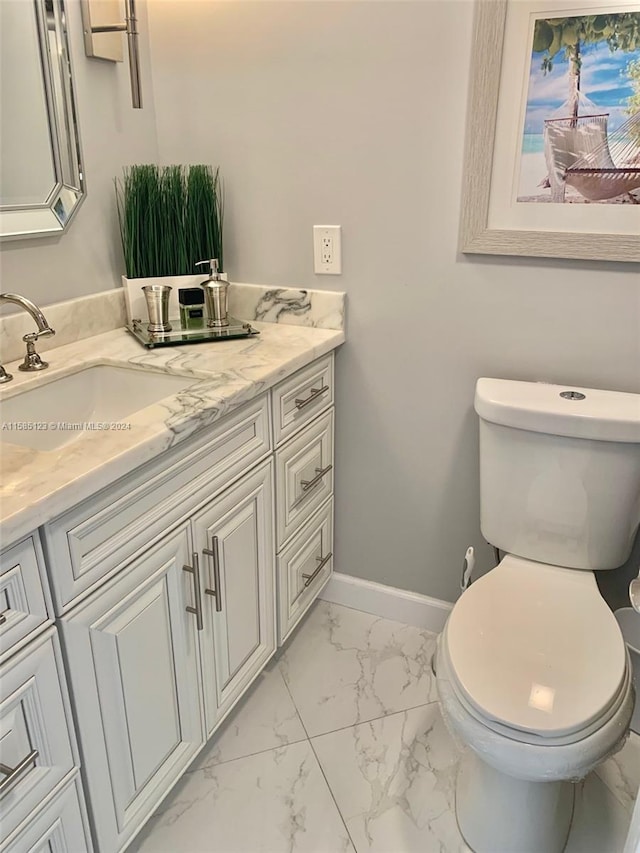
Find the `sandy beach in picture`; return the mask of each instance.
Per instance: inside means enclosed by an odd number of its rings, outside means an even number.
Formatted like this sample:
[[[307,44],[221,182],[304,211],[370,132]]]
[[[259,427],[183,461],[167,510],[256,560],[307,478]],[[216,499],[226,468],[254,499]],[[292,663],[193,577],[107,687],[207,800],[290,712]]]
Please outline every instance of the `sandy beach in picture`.
[[[521,154],[520,163],[520,175],[517,202],[543,202],[552,203],[550,186],[543,186],[548,174],[544,154],[530,153]],[[640,190],[635,190],[628,194],[616,196],[612,199],[605,200],[599,203],[614,203],[618,204],[631,203],[640,203]],[[569,185],[566,189],[565,203],[589,203],[591,202]]]

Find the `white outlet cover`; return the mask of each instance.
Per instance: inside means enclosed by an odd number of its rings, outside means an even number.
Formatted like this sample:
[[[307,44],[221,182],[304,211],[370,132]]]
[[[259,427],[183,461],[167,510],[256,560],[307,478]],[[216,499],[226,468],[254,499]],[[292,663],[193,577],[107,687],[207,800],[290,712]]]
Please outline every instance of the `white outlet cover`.
[[[336,275],[341,274],[341,225],[313,225],[314,251],[314,273],[319,274],[325,274]]]

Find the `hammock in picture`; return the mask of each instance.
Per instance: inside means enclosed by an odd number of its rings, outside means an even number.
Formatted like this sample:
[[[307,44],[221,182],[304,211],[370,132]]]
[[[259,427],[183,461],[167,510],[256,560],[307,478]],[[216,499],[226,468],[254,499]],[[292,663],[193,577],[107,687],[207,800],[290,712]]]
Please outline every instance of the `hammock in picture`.
[[[573,118],[547,119],[544,124],[544,145],[552,202],[564,202],[566,185],[572,186],[585,198],[591,201],[604,201],[640,188],[640,112],[633,115],[612,133],[607,133],[608,114],[597,114],[583,115]]]

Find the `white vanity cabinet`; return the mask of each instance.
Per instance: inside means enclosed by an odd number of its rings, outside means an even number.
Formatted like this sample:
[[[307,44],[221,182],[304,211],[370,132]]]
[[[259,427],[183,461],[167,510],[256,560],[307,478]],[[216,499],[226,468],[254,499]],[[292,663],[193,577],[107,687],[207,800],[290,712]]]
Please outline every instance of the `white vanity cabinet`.
[[[92,847],[88,831],[83,798],[79,785],[79,759],[73,730],[71,712],[57,630],[53,624],[52,611],[38,534],[34,533],[3,551],[0,557],[0,851],[15,853],[50,850],[73,853],[91,851]],[[47,840],[47,825],[50,829],[51,841]],[[42,831],[34,833],[34,824]]]
[[[62,645],[82,759],[82,776],[97,853],[122,853],[319,594],[333,569],[333,357],[330,353],[298,371],[274,387],[48,522],[41,528],[53,603]],[[43,828],[32,850],[81,853],[92,850],[90,841],[80,842],[86,831],[82,801],[71,781],[79,763],[67,758],[38,825]],[[34,617],[20,616],[21,630],[51,622],[51,603],[42,605],[35,589],[11,594],[11,601],[28,601]],[[20,572],[3,570],[7,587],[20,588]],[[21,823],[11,838],[10,853],[24,853],[15,833],[27,831]],[[26,566],[33,558],[27,541],[16,554]],[[67,821],[70,830],[56,830]]]
[[[276,439],[276,518],[278,609],[278,642],[282,645],[330,579],[333,568],[333,504],[334,460],[333,438],[334,430],[334,360],[331,354],[314,362],[273,388],[274,435]]]
[[[266,458],[211,499],[212,483],[189,484],[179,502],[187,516],[169,532],[116,569],[102,585],[65,612],[60,622],[84,765],[86,790],[100,853],[114,853],[125,848],[276,649],[272,458],[268,444]],[[151,509],[150,526],[159,517],[176,518],[159,505]],[[266,399],[252,411],[269,412]],[[227,484],[225,476],[216,478],[216,487]],[[169,500],[172,511],[177,502],[174,493]],[[228,423],[210,431],[227,431]],[[138,517],[135,525],[144,524],[144,517]]]

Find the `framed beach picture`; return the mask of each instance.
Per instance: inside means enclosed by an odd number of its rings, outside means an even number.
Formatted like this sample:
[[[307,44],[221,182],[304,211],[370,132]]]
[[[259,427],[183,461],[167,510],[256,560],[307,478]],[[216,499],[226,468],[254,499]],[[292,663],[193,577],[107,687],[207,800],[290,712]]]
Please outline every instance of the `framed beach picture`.
[[[467,123],[461,228],[461,251],[469,253],[522,255],[640,262],[640,3],[589,0],[476,0],[471,84]]]

